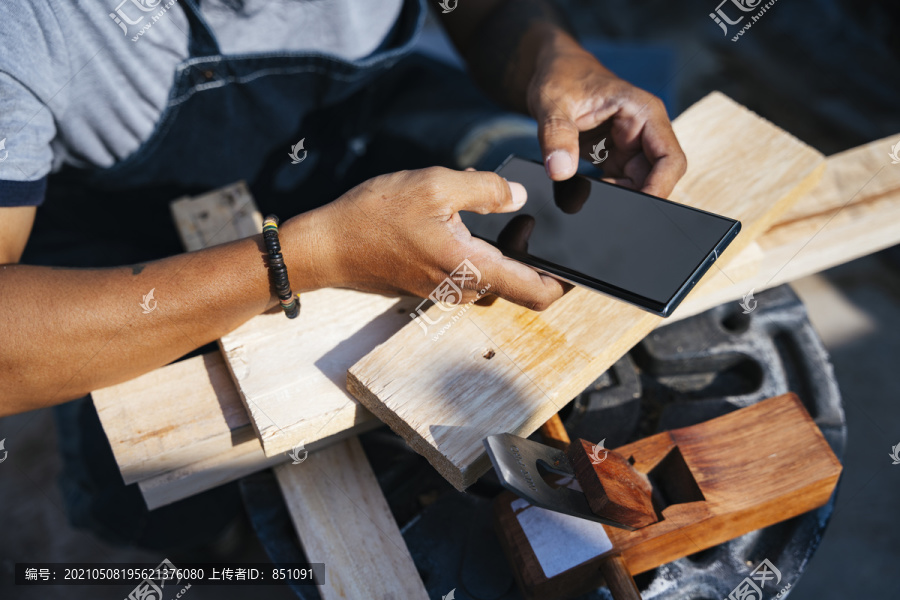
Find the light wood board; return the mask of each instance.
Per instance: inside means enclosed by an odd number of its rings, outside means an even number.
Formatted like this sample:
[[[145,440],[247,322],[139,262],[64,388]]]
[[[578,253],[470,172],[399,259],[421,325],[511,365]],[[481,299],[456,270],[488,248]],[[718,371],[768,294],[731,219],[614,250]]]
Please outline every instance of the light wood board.
[[[349,369],[348,388],[369,409],[426,458],[456,489],[464,490],[490,467],[481,441],[492,432],[529,435],[660,323],[660,318],[623,303],[577,287],[541,314],[498,300],[490,306],[474,306],[436,342],[413,322]],[[672,195],[673,200],[741,220],[742,232],[698,286],[728,274],[727,261],[771,226],[791,205],[818,182],[825,164],[819,153],[719,93],[713,93],[690,108],[673,123],[688,160],[688,171]],[[433,320],[440,316],[440,307],[434,306],[427,312]],[[741,140],[741,153],[734,153],[734,140]]]
[[[310,455],[306,461],[298,465],[285,464],[275,469],[294,525],[310,562],[324,563],[326,574],[324,584],[318,588],[324,600],[355,598],[377,598],[390,600],[427,599],[428,595],[407,547],[358,440],[353,438]]]
[[[222,338],[219,343],[232,372],[242,398],[267,456],[272,456],[289,450],[301,440],[320,439],[370,420],[372,415],[345,391],[346,369],[409,321],[409,313],[419,301],[406,298],[394,298],[348,290],[324,289],[301,295],[302,308],[297,319],[288,320],[278,312],[256,317]]]
[[[900,135],[896,135],[833,155],[827,159],[827,168],[819,184],[809,193],[801,197],[756,243],[760,253],[756,258],[742,254],[743,258],[757,262],[754,274],[737,278],[720,287],[691,295],[663,325],[704,311],[725,302],[740,299],[751,291],[759,291],[801,278],[900,243],[900,165],[893,164],[887,153]]]
[[[256,235],[262,231],[262,217],[245,183],[241,181],[232,185],[195,197],[186,197],[170,202],[170,211],[176,223],[178,232],[186,251],[195,251],[215,245]]]
[[[219,353],[209,353],[169,365],[122,384],[93,392],[94,403],[125,483],[129,484],[153,478],[214,456],[238,456],[246,451],[261,450],[223,359]]]
[[[177,362],[122,384],[96,391],[91,395],[124,481],[128,484],[137,482],[149,509],[155,509],[289,460],[286,452],[267,459],[264,453],[221,354],[214,352]],[[327,437],[304,440],[304,448],[311,452],[382,425],[377,419],[371,417],[357,425]]]

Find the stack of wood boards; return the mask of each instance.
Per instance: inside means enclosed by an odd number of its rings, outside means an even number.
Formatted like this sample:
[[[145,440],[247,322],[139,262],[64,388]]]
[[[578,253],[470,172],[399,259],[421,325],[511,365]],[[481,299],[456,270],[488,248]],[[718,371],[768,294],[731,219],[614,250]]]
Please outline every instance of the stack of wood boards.
[[[266,457],[220,355],[216,353],[173,364],[121,385],[95,393],[95,402],[125,479],[139,482],[149,506],[161,506],[288,459],[284,453]],[[804,195],[758,238],[723,268],[732,282],[713,269],[710,274],[720,282],[704,281],[663,324],[741,297],[753,288],[757,291],[813,273],[900,242],[900,166],[892,165],[888,153],[895,140],[887,138],[829,157],[825,174],[812,191]],[[713,174],[729,173],[728,167],[717,167],[724,160],[732,169],[749,172],[767,180],[777,178],[781,168],[769,173],[761,171],[756,155],[743,148],[738,157],[725,150],[717,157],[706,159]],[[309,449],[379,424],[371,415],[337,389],[346,404],[344,422],[357,422],[346,432],[332,432],[318,441],[314,435],[304,439]],[[312,396],[294,406],[299,413],[319,414]],[[680,117],[675,121],[682,143],[689,149],[691,136]],[[372,319],[383,314],[381,297],[372,296],[375,310],[366,311]],[[746,132],[721,133],[741,140],[754,136],[755,127]],[[741,201],[748,193],[736,181],[737,191],[726,192]],[[586,313],[583,319],[594,322],[593,331],[603,328],[594,314]],[[703,167],[689,150],[690,172]],[[406,310],[419,303],[401,299],[398,304]],[[730,106],[728,100],[713,94],[717,105]],[[290,438],[287,445],[299,444],[304,438]],[[772,127],[754,117],[749,123]],[[728,115],[715,110],[706,117],[718,114],[727,121]],[[304,365],[292,360],[292,369],[302,369]],[[308,418],[303,414],[293,417],[299,423]],[[330,312],[331,318],[344,314],[337,310]],[[473,307],[466,315],[473,315],[481,307]],[[561,406],[569,400],[555,399]],[[509,325],[522,328],[516,320]]]

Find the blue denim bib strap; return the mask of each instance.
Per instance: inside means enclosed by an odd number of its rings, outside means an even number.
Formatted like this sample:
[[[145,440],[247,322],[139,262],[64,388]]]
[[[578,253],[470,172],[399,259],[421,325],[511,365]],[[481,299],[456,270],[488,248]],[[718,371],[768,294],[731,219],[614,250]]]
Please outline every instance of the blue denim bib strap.
[[[211,29],[204,19],[197,6],[195,0],[180,0],[179,4],[181,5],[187,17],[190,27],[190,39],[188,48],[190,57],[198,57],[217,56],[221,54],[217,41]]]

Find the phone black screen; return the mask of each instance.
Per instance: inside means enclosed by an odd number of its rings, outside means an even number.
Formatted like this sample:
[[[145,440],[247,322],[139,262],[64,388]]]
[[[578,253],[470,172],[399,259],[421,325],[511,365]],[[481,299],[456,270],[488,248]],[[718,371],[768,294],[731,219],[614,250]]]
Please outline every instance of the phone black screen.
[[[462,220],[473,234],[495,245],[509,256],[582,284],[587,283],[569,275],[580,275],[649,300],[653,311],[669,305],[679,292],[721,244],[730,242],[740,227],[735,220],[581,176],[562,182],[554,182],[546,175],[543,165],[512,156],[497,170],[498,174],[525,187],[529,196],[525,206],[515,213],[480,215],[472,213],[461,213]],[[515,241],[516,231],[532,218],[535,224],[525,247]],[[615,295],[616,290],[602,289]]]

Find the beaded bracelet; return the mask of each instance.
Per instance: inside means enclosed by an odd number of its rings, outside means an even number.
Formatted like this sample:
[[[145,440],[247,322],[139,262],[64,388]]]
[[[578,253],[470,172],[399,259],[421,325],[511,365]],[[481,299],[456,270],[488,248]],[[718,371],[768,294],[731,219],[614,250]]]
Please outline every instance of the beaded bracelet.
[[[279,219],[274,215],[268,215],[265,219],[263,225],[263,234],[268,253],[268,265],[272,282],[284,313],[290,319],[296,318],[300,310],[300,302],[299,295],[292,292],[288,279],[287,269],[282,254],[278,234]]]

